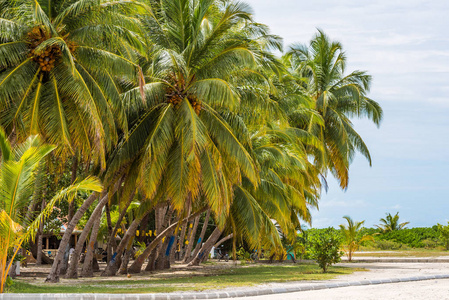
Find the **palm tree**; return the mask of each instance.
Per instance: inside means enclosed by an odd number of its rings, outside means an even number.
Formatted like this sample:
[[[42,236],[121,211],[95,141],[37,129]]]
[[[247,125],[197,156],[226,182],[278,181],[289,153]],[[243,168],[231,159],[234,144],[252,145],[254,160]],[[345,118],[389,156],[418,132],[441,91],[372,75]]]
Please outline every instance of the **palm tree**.
[[[23,243],[34,237],[39,227],[40,223],[44,222],[51,213],[55,205],[60,201],[65,198],[72,202],[78,192],[100,191],[103,188],[97,179],[89,177],[81,181],[77,181],[72,185],[56,193],[38,216],[33,221],[25,218],[26,210],[32,197],[36,175],[40,162],[53,151],[55,147],[41,143],[40,139],[36,136],[29,137],[25,142],[12,148],[2,128],[0,128],[0,142],[1,156],[2,160],[0,166],[0,263],[0,293],[3,293],[6,280],[13,261]]]
[[[0,0],[0,91],[0,122],[7,132],[22,141],[29,135],[40,134],[45,141],[58,146],[56,152],[64,157],[79,152],[87,163],[93,158],[105,169],[105,152],[112,147],[117,140],[117,125],[122,131],[127,131],[127,122],[119,94],[124,90],[116,79],[139,81],[140,68],[123,54],[129,52],[127,48],[142,46],[135,32],[139,30],[139,23],[131,14],[143,6],[136,1],[94,1],[78,0],[54,1]]]
[[[200,195],[207,199],[216,216],[226,216],[229,209],[232,185],[240,182],[243,176],[256,184],[258,177],[254,163],[248,151],[250,147],[246,126],[232,110],[238,106],[240,97],[231,72],[252,68],[264,59],[260,44],[251,42],[248,26],[252,26],[251,16],[246,5],[227,1],[219,2],[205,1],[164,1],[151,7],[156,17],[149,15],[142,21],[150,33],[147,38],[150,46],[146,57],[141,57],[143,71],[147,83],[144,88],[146,95],[146,109],[133,104],[139,102],[138,87],[124,94],[125,103],[130,103],[128,112],[135,120],[128,137],[124,138],[111,159],[107,180],[117,180],[117,171],[127,172],[132,162],[138,159],[142,189],[149,199],[154,198],[158,190],[166,191],[165,197],[169,198],[175,209],[181,211],[188,197],[198,199]]]
[[[252,221],[265,215],[268,220],[276,220],[283,237],[290,241],[295,239],[297,230],[303,221],[311,223],[310,207],[316,207],[320,193],[321,185],[318,171],[308,159],[306,149],[308,133],[295,128],[282,128],[272,125],[265,128],[260,127],[252,132],[251,141],[253,148],[253,155],[258,165],[261,179],[260,184],[256,187],[245,181],[236,189],[230,218],[239,230],[235,233],[235,237],[243,236],[251,247],[260,248],[261,241],[265,250],[279,246],[279,235],[278,231],[271,221],[266,225]],[[244,203],[253,203],[252,207],[247,204]]]
[[[348,216],[342,217],[347,220],[348,225],[342,224],[340,225],[340,229],[344,238],[346,249],[345,249],[348,257],[348,261],[352,261],[353,252],[357,251],[361,243],[367,241],[375,241],[371,235],[362,235],[361,232],[364,221],[359,222],[355,222]]]
[[[317,124],[313,126],[313,114],[308,118],[294,118],[295,114],[291,115],[294,126],[308,130],[320,138],[325,148],[324,156],[316,155],[316,162],[324,170],[329,169],[334,176],[338,179],[342,188],[348,188],[348,169],[356,151],[365,156],[371,165],[371,157],[368,149],[361,137],[354,129],[350,117],[367,117],[379,126],[382,116],[382,110],[378,103],[366,96],[370,88],[371,76],[363,71],[354,71],[349,74],[345,75],[346,57],[341,44],[330,40],[320,29],[308,46],[298,44],[292,45],[284,58],[287,62],[297,93],[302,94],[302,102],[308,104],[302,108],[316,110],[325,122],[321,125]]]
[[[194,207],[199,210],[203,204],[209,206],[218,225],[223,228],[228,216],[233,194],[232,187],[247,179],[256,187],[259,179],[255,163],[250,153],[251,146],[247,128],[238,112],[241,104],[248,97],[242,93],[243,83],[238,79],[251,77],[263,65],[269,65],[274,59],[265,52],[265,42],[276,39],[265,32],[264,28],[253,22],[247,6],[241,3],[229,1],[218,2],[185,0],[153,2],[152,9],[154,14],[146,16],[142,21],[149,34],[147,38],[148,54],[140,59],[145,78],[146,107],[138,106],[138,87],[124,94],[125,103],[130,103],[128,112],[134,124],[128,137],[122,141],[111,159],[106,179],[108,185],[119,177],[118,171],[128,176],[137,169],[140,173],[135,177],[140,188],[147,198],[156,201],[159,196],[169,200],[171,206],[181,214],[185,214]],[[133,270],[138,271],[138,267],[133,266]]]
[[[398,211],[393,217],[390,213],[386,214],[386,218],[381,218],[380,221],[382,224],[375,226],[378,228],[383,232],[387,232],[400,230],[405,228],[406,225],[410,223],[411,222],[407,222],[399,223],[399,218]]]

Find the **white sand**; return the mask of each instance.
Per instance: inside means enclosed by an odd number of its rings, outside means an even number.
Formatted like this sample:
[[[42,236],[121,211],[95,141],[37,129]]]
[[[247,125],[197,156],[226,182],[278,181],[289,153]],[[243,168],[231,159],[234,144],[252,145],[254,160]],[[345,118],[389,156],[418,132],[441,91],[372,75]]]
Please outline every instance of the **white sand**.
[[[270,295],[254,297],[234,298],[235,299],[257,300],[276,299],[288,300],[299,299],[396,299],[449,299],[449,279],[440,279],[436,280],[432,280],[398,283],[361,286],[338,288],[322,290]],[[365,280],[369,280],[399,278],[430,275],[449,274],[449,263],[342,263],[338,265],[359,268],[365,268],[370,271],[356,272],[349,275],[344,275],[329,281],[334,282],[351,282]],[[300,281],[302,282],[274,283],[261,286],[259,288],[275,288],[306,285],[322,284],[324,281]]]
[[[293,293],[269,295],[256,297],[234,298],[234,299],[257,300],[279,299],[286,300],[326,300],[330,299],[334,300],[359,299],[375,300],[382,299],[402,299],[406,300],[419,299],[427,300],[428,299],[449,299],[449,279],[433,280],[414,282],[397,283],[376,285],[364,286],[347,287],[323,290],[299,292]]]

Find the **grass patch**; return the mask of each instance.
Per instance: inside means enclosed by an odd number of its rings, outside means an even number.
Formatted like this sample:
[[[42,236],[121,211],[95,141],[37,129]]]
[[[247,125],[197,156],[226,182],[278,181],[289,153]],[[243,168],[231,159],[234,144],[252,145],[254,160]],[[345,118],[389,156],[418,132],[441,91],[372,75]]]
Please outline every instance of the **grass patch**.
[[[12,293],[153,293],[183,291],[200,291],[210,289],[217,289],[246,286],[250,286],[272,282],[280,282],[310,280],[326,280],[334,278],[339,275],[349,274],[360,269],[341,267],[331,267],[328,273],[323,274],[318,266],[310,264],[301,264],[299,265],[259,265],[244,267],[237,266],[232,268],[218,269],[213,270],[210,274],[204,275],[204,273],[174,276],[173,274],[168,274],[160,275],[154,278],[140,277],[134,277],[118,280],[104,280],[96,278],[87,278],[84,280],[73,283],[67,280],[57,284],[45,284],[40,281],[31,283],[21,279],[16,279],[11,286],[7,288],[7,292]]]
[[[445,251],[428,249],[414,249],[412,250],[400,250],[378,251],[358,252],[354,254],[354,259],[357,259],[357,257],[430,257],[449,256],[449,251]]]

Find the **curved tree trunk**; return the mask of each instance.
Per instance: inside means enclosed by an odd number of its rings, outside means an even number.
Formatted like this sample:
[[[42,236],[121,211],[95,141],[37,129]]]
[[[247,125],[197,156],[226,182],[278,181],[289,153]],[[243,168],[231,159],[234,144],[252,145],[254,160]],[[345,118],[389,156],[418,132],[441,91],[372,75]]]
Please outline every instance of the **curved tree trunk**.
[[[191,260],[191,253],[193,246],[194,241],[196,234],[199,222],[200,216],[199,216],[195,218],[193,227],[188,238],[188,243],[184,258],[183,263],[185,263]]]
[[[54,283],[59,282],[59,279],[61,264],[64,257],[64,249],[66,249],[69,244],[72,233],[81,218],[98,196],[98,193],[92,193],[84,202],[76,212],[71,221],[68,225],[66,230],[61,240],[58,252],[55,258],[51,269],[49,274],[44,282],[52,282]]]
[[[30,250],[33,257],[37,257],[37,243],[32,243],[34,242],[30,241]],[[53,263],[54,261],[54,260],[50,258],[43,252],[42,253],[42,263],[45,264],[49,264],[49,265]]]
[[[40,222],[38,231],[37,248],[36,265],[38,266],[42,264],[43,244],[43,222]],[[45,208],[46,204],[46,202],[44,198],[42,201],[41,208],[41,212],[43,212]]]
[[[133,251],[132,249],[133,239],[131,239],[125,252],[125,254],[122,260],[118,273],[121,274],[127,274],[128,272],[128,266],[130,257]]]
[[[77,246],[76,244],[75,250],[72,256],[72,260],[67,271],[66,278],[78,278],[78,266],[79,258],[81,254],[84,244],[95,221],[100,218],[103,207],[107,204],[108,200],[108,195],[105,195],[100,201],[94,210],[78,239]]]
[[[200,236],[195,247],[193,254],[189,260],[187,262],[193,261],[192,260],[193,258],[197,256],[198,253],[201,248],[204,237],[206,232],[210,216],[211,211],[209,208],[206,214]]]
[[[145,271],[154,271],[155,269],[155,264],[158,252],[159,252],[159,248],[162,247],[161,242],[151,251],[147,265],[145,269]],[[128,271],[129,273],[129,268]]]
[[[71,178],[71,183],[72,185],[75,181],[77,177],[78,162],[77,155],[75,154],[72,159]],[[76,202],[72,201],[69,203],[68,214],[68,221],[69,223],[72,219],[75,212],[75,203]]]
[[[125,248],[128,244],[130,238],[134,238],[135,233],[139,224],[144,216],[151,211],[148,211],[138,218],[134,219],[121,241],[114,254],[114,258],[108,263],[105,269],[100,276],[115,276],[121,264],[121,257]]]
[[[90,237],[86,255],[81,273],[82,278],[83,277],[93,277],[93,262],[95,246],[101,221],[101,212],[100,214],[95,220]],[[107,200],[107,195],[106,198]]]
[[[162,239],[164,237],[173,230],[175,229],[179,222],[174,222],[162,232],[158,234],[156,238],[149,244],[142,254],[137,257],[132,265],[128,268],[128,272],[131,273],[140,273],[144,262],[148,257],[152,251],[159,243]],[[205,209],[203,209],[180,221],[182,223],[187,222],[203,212],[204,212]]]
[[[109,236],[107,246],[107,254],[108,252],[107,262],[108,266],[111,261],[113,252],[112,250],[117,248],[116,240],[116,236],[118,228],[120,228],[120,225],[125,215],[128,208],[132,202],[133,199],[135,194],[135,191],[133,191],[130,196],[127,202],[120,213],[119,217],[113,229],[111,234]]]
[[[179,255],[178,259],[181,260],[182,260],[184,251],[184,243],[186,232],[187,226],[187,222],[182,225],[181,233],[178,240],[179,246]]]
[[[234,234],[232,233],[228,235],[223,238],[216,243],[215,243],[213,247],[217,248],[219,246],[226,241],[232,238],[233,238]]]
[[[221,230],[217,227],[212,233],[206,241],[197,255],[188,265],[189,266],[197,266],[205,259],[207,259],[208,255],[210,252],[213,246],[217,241],[221,235],[222,234],[222,230]]]
[[[107,235],[108,237],[112,235],[113,228],[112,226],[112,222],[110,212],[110,207],[109,203],[106,203],[105,208],[106,217],[107,223],[107,233],[108,231]],[[108,258],[112,257],[112,249],[110,248],[106,248],[107,252],[107,256]]]

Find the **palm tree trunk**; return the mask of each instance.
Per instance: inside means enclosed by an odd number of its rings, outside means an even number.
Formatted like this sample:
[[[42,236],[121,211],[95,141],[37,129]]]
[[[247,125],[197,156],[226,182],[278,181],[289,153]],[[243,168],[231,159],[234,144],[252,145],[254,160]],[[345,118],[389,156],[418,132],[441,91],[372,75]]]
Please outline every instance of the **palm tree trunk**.
[[[181,257],[182,262],[184,262],[186,255],[186,254],[188,247],[188,241],[190,236],[192,232],[193,227],[193,223],[191,224],[187,223],[188,230],[187,235],[185,238],[185,241],[184,239],[182,240],[184,249],[183,253]],[[186,242],[187,240],[187,244]]]
[[[183,256],[184,245],[184,241],[186,233],[187,225],[188,225],[187,222],[182,225],[181,234],[179,237],[178,242],[180,247],[179,248],[179,260],[182,260]]]
[[[228,235],[223,238],[217,242],[215,243],[213,247],[217,248],[218,247],[223,243],[232,238],[233,238],[234,234],[232,233]]]
[[[71,261],[65,277],[68,278],[78,278],[78,266],[79,258],[81,254],[84,244],[96,220],[100,218],[103,207],[107,204],[108,200],[108,195],[105,195],[100,201],[93,212],[85,226],[81,234],[78,239],[77,246],[76,244],[75,250],[72,256],[72,260]]]
[[[110,212],[110,207],[109,203],[106,203],[105,207],[106,211],[107,227],[108,231],[107,235],[108,237],[112,235],[113,228],[112,226],[112,222]],[[112,250],[111,248],[107,248],[107,256],[108,258],[112,257]]]
[[[113,229],[111,234],[109,235],[107,247],[108,251],[107,250],[108,255],[107,262],[109,266],[109,264],[112,258],[112,250],[117,248],[116,241],[116,236],[118,228],[120,228],[120,225],[125,215],[127,210],[131,203],[133,199],[135,194],[135,189],[131,194],[127,202],[120,213],[119,217]]]
[[[107,264],[106,269],[102,272],[101,276],[115,276],[121,264],[121,257],[126,246],[127,246],[129,239],[134,237],[136,231],[138,226],[140,223],[143,217],[151,211],[147,211],[141,216],[135,219],[134,220],[129,227],[121,241],[114,254],[115,258],[116,259],[113,259]]]
[[[193,247],[193,245],[197,230],[200,217],[201,216],[199,216],[195,218],[193,227],[188,238],[188,243],[184,258],[183,263],[186,263],[191,260],[191,251]]]
[[[190,262],[193,258],[197,256],[198,253],[201,248],[202,242],[204,238],[207,228],[210,216],[211,211],[209,208],[206,214],[200,236],[195,247],[193,254],[191,258],[188,262]]]
[[[75,154],[72,159],[71,179],[71,183],[72,185],[75,181],[77,177],[78,162],[77,155]],[[76,202],[72,201],[69,203],[68,214],[68,222],[70,222],[75,212],[75,203]]]
[[[150,215],[148,213],[142,220],[140,226],[140,231],[141,233],[137,239],[140,243],[144,242],[145,238],[145,237],[144,233],[146,232],[150,218],[149,219]]]
[[[93,277],[93,264],[92,266],[93,261],[95,246],[101,221],[101,212],[100,214],[95,220],[90,237],[86,255],[81,273],[82,278],[83,277]]]
[[[42,264],[43,245],[43,222],[40,222],[39,226],[37,244],[37,250],[36,265],[39,266]],[[45,199],[43,199],[41,205],[41,212],[45,209],[46,203]]]
[[[164,237],[173,230],[177,226],[179,222],[173,222],[175,223],[172,224],[163,231],[157,235],[155,239],[150,243],[141,255],[139,255],[131,266],[128,270],[129,273],[140,273],[141,271],[142,266],[144,262],[148,257],[152,251],[159,243],[162,239]],[[205,209],[203,209],[191,215],[181,221],[180,222],[182,223],[187,222],[203,212],[204,212]]]
[[[126,249],[124,257],[122,260],[118,273],[121,274],[127,274],[128,267],[129,261],[131,254],[133,251],[132,246],[134,239],[133,237],[128,244],[127,248]]]
[[[203,261],[205,256],[207,257],[211,250],[213,246],[217,241],[221,235],[222,234],[222,230],[221,230],[217,227],[212,233],[206,241],[197,255],[188,265],[189,266],[197,266]]]
[[[155,264],[158,252],[159,252],[159,248],[162,247],[161,242],[150,252],[149,257],[147,265],[145,269],[145,271],[154,271],[155,269]],[[128,271],[129,273],[129,268]]]
[[[37,245],[37,251],[36,262],[36,266],[38,266],[42,265],[42,261],[43,243],[43,233],[42,224],[40,224],[38,232]]]
[[[173,229],[165,234],[165,241],[161,242],[157,252],[157,257],[155,267],[156,270],[161,270],[166,269],[170,267],[170,262],[166,260],[168,260],[168,256],[166,256],[167,249],[169,242],[169,236],[172,235]],[[167,206],[162,212],[159,217],[160,221],[159,220],[158,232],[162,231],[171,225],[171,217],[172,219],[174,208]]]
[[[44,282],[50,282],[54,283],[59,282],[60,269],[62,265],[62,261],[64,257],[64,252],[68,245],[73,231],[81,218],[98,196],[98,193],[92,193],[84,202],[76,212],[71,221],[67,226],[67,228],[61,240],[59,248],[51,269],[49,274]]]

